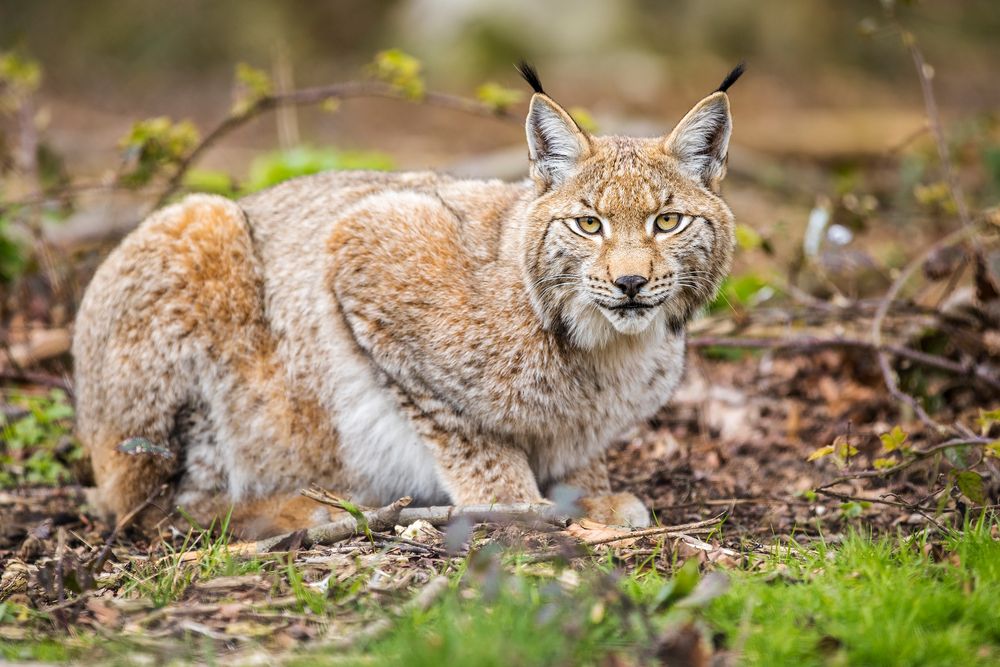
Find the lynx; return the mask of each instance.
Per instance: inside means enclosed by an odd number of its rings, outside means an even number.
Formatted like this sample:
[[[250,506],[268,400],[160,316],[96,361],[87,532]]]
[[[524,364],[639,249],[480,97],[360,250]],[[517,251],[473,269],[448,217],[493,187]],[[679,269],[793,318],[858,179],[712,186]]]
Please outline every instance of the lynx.
[[[77,319],[74,346],[79,436],[90,454],[97,484],[92,500],[103,513],[122,516],[166,484],[160,508],[181,507],[201,522],[231,511],[233,524],[246,536],[264,536],[329,520],[326,509],[297,494],[313,482],[364,505],[382,505],[406,494],[423,504],[541,501],[559,483],[582,489],[582,510],[597,522],[648,526],[649,512],[635,495],[610,488],[605,451],[615,438],[652,416],[669,398],[684,370],[685,324],[714,294],[730,266],[734,245],[734,217],[720,195],[732,126],[727,89],[743,71],[736,68],[716,92],[704,98],[663,138],[590,136],[543,89],[533,68],[520,66],[534,91],[525,123],[531,176],[520,183],[459,180],[435,173],[334,172],[298,178],[237,201],[195,194],[150,216],[109,255],[87,289]],[[121,444],[136,437],[153,444],[162,455],[127,453]]]

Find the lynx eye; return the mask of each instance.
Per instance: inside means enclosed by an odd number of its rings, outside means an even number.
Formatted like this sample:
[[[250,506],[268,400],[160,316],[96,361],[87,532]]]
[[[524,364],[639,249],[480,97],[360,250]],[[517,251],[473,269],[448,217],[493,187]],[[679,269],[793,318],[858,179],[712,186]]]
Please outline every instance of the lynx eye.
[[[675,232],[680,230],[682,226],[686,221],[687,216],[674,212],[659,214],[655,220],[655,231],[663,233]]]
[[[598,234],[602,228],[602,223],[597,217],[591,216],[583,216],[575,218],[576,225],[581,232],[590,235]]]

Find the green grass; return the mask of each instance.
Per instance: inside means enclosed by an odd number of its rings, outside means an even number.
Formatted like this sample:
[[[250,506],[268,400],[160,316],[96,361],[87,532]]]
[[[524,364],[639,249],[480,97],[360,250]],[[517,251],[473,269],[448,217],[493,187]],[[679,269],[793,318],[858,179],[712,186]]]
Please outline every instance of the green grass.
[[[611,652],[642,658],[663,632],[686,617],[701,622],[720,648],[741,651],[740,665],[814,665],[999,665],[1000,657],[1000,542],[994,536],[998,519],[991,516],[931,546],[924,535],[874,538],[856,531],[839,544],[795,549],[757,564],[754,571],[730,572],[731,588],[705,607],[679,611],[675,603],[691,592],[699,578],[689,562],[670,579],[648,568],[615,576],[607,562],[600,562],[572,588],[553,578],[491,571],[463,577],[472,587],[455,588],[431,610],[405,616],[390,635],[365,648],[357,663],[424,665],[492,665],[603,664]],[[324,662],[324,657],[309,653],[306,661]]]
[[[125,569],[122,574],[128,579],[123,588],[123,594],[151,600],[158,608],[180,599],[189,586],[198,581],[206,581],[216,577],[245,575],[261,572],[265,562],[258,558],[246,558],[235,555],[228,550],[230,540],[229,523],[231,518],[227,514],[217,529],[214,523],[206,529],[198,527],[190,528],[179,548],[166,543],[162,546],[166,553],[161,558],[138,565],[134,572]],[[195,550],[200,551],[199,557],[193,560],[186,556]]]
[[[855,532],[840,545],[771,561],[761,573],[737,575],[731,592],[711,605],[705,617],[730,646],[742,641],[746,665],[836,665],[1000,665],[1000,543],[989,534],[997,519],[983,521],[944,541],[944,555],[939,561],[924,553],[925,541],[918,538],[871,538]]]
[[[390,630],[347,651],[304,644],[290,657],[291,664],[486,665],[606,665],[615,653],[627,664],[652,664],[657,641],[680,623],[693,620],[716,647],[740,655],[735,664],[807,667],[811,665],[1000,665],[1000,546],[998,517],[991,515],[953,534],[873,537],[857,530],[835,544],[796,545],[750,563],[749,570],[727,571],[731,586],[717,597],[698,595],[713,588],[694,562],[672,563],[669,577],[651,566],[669,557],[657,553],[641,566],[622,572],[609,557],[595,559],[580,571],[549,563],[528,563],[521,555],[501,554],[491,546],[447,567],[451,587],[426,610],[406,611],[407,591],[390,596],[366,594],[365,587],[372,572],[363,568],[326,594],[306,584],[306,575],[287,556],[247,560],[227,553],[225,531],[192,531],[183,547],[134,571],[130,593],[164,605],[182,598],[191,583],[212,577],[261,571],[276,578],[276,586],[298,598],[297,613],[338,623],[345,612],[358,633],[380,617],[392,618]],[[1,642],[0,658],[61,660],[100,656],[113,663],[151,650],[112,636],[96,641],[87,633],[77,634],[70,646],[62,646],[45,631],[26,641]],[[0,624],[44,626],[42,615],[11,603],[0,607]],[[211,657],[213,648],[199,639],[171,657]],[[200,560],[182,563],[182,552],[200,548]],[[322,575],[313,568],[309,581]]]

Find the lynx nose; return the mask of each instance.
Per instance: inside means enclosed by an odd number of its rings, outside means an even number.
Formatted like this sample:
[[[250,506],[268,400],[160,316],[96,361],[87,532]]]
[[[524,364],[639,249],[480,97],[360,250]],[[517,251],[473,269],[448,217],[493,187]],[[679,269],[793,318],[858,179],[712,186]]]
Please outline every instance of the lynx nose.
[[[614,284],[618,287],[630,298],[635,298],[639,291],[649,280],[641,275],[625,275],[615,280]]]

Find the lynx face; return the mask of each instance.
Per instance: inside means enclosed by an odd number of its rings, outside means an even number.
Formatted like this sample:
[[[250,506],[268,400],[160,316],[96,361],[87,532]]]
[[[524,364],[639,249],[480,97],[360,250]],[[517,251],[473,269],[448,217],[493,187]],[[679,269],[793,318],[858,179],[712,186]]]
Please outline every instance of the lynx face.
[[[723,177],[731,125],[727,95],[719,91],[701,101],[666,138],[589,137],[557,104],[541,92],[533,97],[527,121],[528,142],[538,196],[531,208],[525,246],[526,277],[533,305],[548,327],[565,327],[576,344],[589,348],[605,345],[617,335],[636,335],[658,321],[678,332],[698,308],[711,300],[729,269],[734,246],[734,216],[717,193]]]

